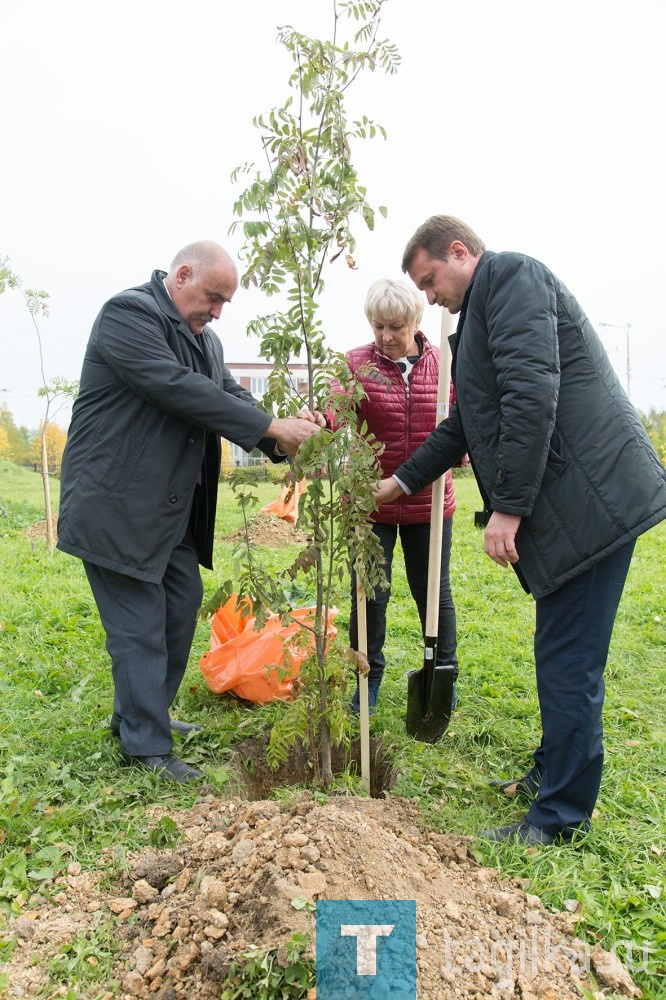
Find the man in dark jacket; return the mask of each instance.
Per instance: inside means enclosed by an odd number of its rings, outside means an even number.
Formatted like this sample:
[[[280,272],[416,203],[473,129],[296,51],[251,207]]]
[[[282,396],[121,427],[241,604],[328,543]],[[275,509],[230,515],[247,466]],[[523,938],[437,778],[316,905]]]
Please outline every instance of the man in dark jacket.
[[[522,823],[482,832],[488,839],[548,843],[588,829],[600,785],[603,757],[602,732],[603,676],[612,630],[636,538],[666,517],[666,477],[637,413],[628,400],[600,342],[577,301],[545,265],[519,253],[488,253],[478,236],[461,220],[438,215],[425,222],[407,243],[402,266],[429,301],[461,315],[452,343],[456,405],[421,447],[378,489],[378,503],[422,489],[468,452],[488,515],[484,551],[503,568],[511,563],[523,585],[536,598],[535,662],[543,737],[530,771],[520,779],[494,784],[532,802]]]
[[[277,462],[295,453],[300,443],[319,428],[311,415],[279,420],[258,409],[252,395],[236,383],[225,364],[221,342],[207,325],[231,299],[238,286],[237,267],[218,244],[206,241],[188,245],[176,255],[168,273],[155,270],[149,283],[116,294],[103,307],[91,330],[62,464],[58,548],[82,559],[105,630],[115,686],[112,732],[120,738],[123,759],[179,781],[195,781],[203,775],[172,754],[172,731],[186,733],[199,727],[169,719],[169,711],[185,671],[203,592],[198,564],[211,569],[221,436],[248,450],[258,447]]]

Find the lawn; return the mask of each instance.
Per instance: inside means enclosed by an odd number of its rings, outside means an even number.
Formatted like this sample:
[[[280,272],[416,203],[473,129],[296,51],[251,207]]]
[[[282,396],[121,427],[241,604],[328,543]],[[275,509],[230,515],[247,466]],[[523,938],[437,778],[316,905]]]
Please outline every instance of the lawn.
[[[191,805],[197,793],[118,766],[117,750],[106,729],[112,694],[104,637],[81,564],[25,534],[28,525],[43,518],[41,477],[0,461],[0,820],[0,962],[3,956],[2,922],[22,912],[31,892],[74,858],[84,866],[98,863],[101,852],[108,849],[108,878],[122,868],[124,853],[151,840],[168,841],[169,829],[156,830],[145,809],[157,801],[172,808]],[[558,908],[571,898],[580,902],[578,934],[626,956],[626,942],[633,942],[633,976],[649,998],[666,997],[662,981],[666,965],[666,797],[663,790],[666,773],[666,585],[664,581],[665,524],[640,538],[618,618],[608,669],[605,717],[606,767],[593,830],[578,848],[558,847],[533,851],[475,841],[475,854],[484,863],[529,880],[531,891]],[[398,778],[392,794],[419,798],[424,821],[441,831],[471,834],[481,828],[516,821],[521,808],[488,788],[489,778],[523,774],[539,735],[531,646],[534,608],[511,572],[502,570],[483,555],[481,534],[472,523],[479,499],[472,478],[457,478],[452,576],[458,617],[460,667],[459,706],[441,743],[433,747],[409,740],[404,733],[405,673],[421,665],[422,647],[416,612],[409,598],[400,556],[396,555],[387,652],[388,668],[372,730],[390,747]],[[209,645],[209,625],[198,625],[190,667],[179,697],[179,714],[205,722],[205,735],[185,745],[183,755],[206,770],[219,794],[230,794],[229,765],[234,744],[243,736],[261,733],[281,709],[278,705],[253,710],[211,693],[201,679],[197,661]],[[234,569],[230,544],[217,540],[216,572],[203,572],[207,598]],[[220,487],[219,537],[239,528],[241,519],[228,486]],[[266,550],[267,572],[277,572],[293,557],[294,549]],[[340,612],[336,623],[344,636],[348,623],[349,597],[344,588],[335,596]],[[257,487],[263,502],[277,495],[271,483]]]

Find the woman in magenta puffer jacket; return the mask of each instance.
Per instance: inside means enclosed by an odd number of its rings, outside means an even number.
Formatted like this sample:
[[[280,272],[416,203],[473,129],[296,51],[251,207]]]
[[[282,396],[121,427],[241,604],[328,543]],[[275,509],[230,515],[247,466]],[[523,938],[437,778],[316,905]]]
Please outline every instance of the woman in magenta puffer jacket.
[[[371,285],[366,298],[365,312],[374,333],[374,342],[351,350],[346,354],[352,373],[364,366],[375,365],[383,377],[378,382],[367,376],[360,376],[366,395],[359,408],[359,423],[365,421],[368,429],[385,447],[380,457],[383,478],[390,476],[425,439],[436,424],[439,352],[418,329],[425,304],[415,289],[401,281],[382,279]],[[429,487],[417,495],[403,495],[399,500],[381,505],[373,514],[374,530],[382,546],[386,560],[385,572],[390,585],[393,553],[398,533],[401,541],[409,587],[418,609],[422,630],[425,625],[431,509],[431,491]],[[440,586],[437,664],[457,667],[455,610],[449,580],[449,565],[452,536],[452,519],[455,503],[451,473],[447,471],[443,510],[436,515],[444,517]],[[385,665],[383,650],[386,632],[386,612],[391,590],[378,590],[367,604],[369,679],[369,699],[371,708],[375,708]],[[352,607],[350,619],[350,646],[357,649],[358,641],[355,580],[352,578]],[[358,687],[352,701],[352,709],[358,712]],[[339,384],[333,385],[333,392],[342,390]]]

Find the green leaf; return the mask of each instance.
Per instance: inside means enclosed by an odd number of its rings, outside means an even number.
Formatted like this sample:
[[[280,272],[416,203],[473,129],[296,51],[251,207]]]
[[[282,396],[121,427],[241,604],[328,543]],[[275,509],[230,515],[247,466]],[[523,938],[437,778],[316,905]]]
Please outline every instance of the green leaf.
[[[33,870],[28,871],[28,878],[37,881],[42,881],[54,878],[58,869],[52,866],[48,866]]]

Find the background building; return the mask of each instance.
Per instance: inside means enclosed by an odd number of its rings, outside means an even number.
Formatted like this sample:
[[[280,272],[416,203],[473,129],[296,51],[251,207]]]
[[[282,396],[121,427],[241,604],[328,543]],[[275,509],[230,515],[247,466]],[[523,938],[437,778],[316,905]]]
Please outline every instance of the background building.
[[[259,401],[268,390],[268,379],[273,370],[273,365],[266,362],[245,363],[241,362],[228,362],[227,366],[235,379],[242,387],[249,390]],[[263,454],[256,449],[249,454],[240,447],[226,441],[224,447],[225,457],[230,464],[238,466],[244,466],[258,464],[267,460]],[[303,398],[304,404],[307,400],[308,374],[307,365],[302,363],[294,363],[289,366],[289,370],[292,376],[293,393]]]

